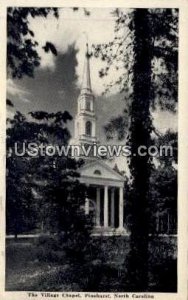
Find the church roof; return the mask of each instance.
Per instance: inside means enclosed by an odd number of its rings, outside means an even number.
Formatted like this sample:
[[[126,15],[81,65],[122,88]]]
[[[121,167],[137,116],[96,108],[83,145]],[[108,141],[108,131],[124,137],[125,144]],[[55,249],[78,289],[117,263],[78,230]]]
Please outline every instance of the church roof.
[[[113,180],[117,180],[122,182],[125,181],[125,178],[121,175],[115,171],[104,162],[100,159],[97,159],[93,160],[86,160],[85,164],[79,169],[81,177],[82,176],[88,176],[103,178],[107,178]],[[95,171],[100,171],[100,175],[98,172]]]

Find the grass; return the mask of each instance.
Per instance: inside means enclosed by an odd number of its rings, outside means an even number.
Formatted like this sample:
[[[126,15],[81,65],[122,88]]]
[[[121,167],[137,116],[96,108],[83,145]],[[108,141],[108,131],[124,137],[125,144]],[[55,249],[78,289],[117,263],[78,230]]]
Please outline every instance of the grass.
[[[38,259],[38,251],[34,244],[26,242],[20,242],[12,243],[12,242],[7,245],[6,266],[6,290],[11,291],[21,291],[30,290],[39,291],[44,290],[46,291],[55,289],[56,290],[69,290],[70,288],[67,284],[64,286],[59,282],[58,278],[60,278],[60,273],[66,273],[68,268],[67,264],[60,265],[56,263],[44,262],[40,262]]]
[[[86,288],[77,280],[81,275],[78,267],[67,262],[65,257],[61,253],[57,253],[57,260],[48,259],[44,260],[39,259],[39,249],[33,241],[16,241],[12,240],[7,243],[6,250],[6,291],[81,291],[85,290],[106,292],[124,291],[120,283],[122,275],[129,276],[123,268],[123,262],[129,251],[129,243],[128,238],[107,238],[99,239],[96,238],[95,242],[100,250],[98,257],[90,266],[83,271],[85,277],[92,277],[92,280],[88,283]],[[150,286],[149,290],[155,292],[175,292],[177,279],[176,268],[176,240],[174,239],[161,237],[152,239],[150,243]],[[100,258],[103,257],[102,264]]]

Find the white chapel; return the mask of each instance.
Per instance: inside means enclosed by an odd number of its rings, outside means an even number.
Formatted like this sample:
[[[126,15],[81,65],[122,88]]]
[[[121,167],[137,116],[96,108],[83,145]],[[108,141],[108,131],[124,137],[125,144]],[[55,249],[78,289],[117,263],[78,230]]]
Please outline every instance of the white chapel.
[[[125,178],[115,171],[105,163],[103,159],[89,157],[91,158],[85,158],[85,163],[79,170],[80,175],[79,182],[86,184],[88,192],[85,201],[85,214],[92,214],[95,226],[93,230],[93,235],[105,235],[109,236],[114,235],[127,235],[128,233],[125,228],[124,219],[124,184]],[[85,60],[82,86],[77,103],[77,113],[75,119],[75,128],[74,145],[85,145],[100,144],[97,135],[97,128],[96,107],[95,98],[91,88],[90,67],[90,58],[88,52],[88,45]]]

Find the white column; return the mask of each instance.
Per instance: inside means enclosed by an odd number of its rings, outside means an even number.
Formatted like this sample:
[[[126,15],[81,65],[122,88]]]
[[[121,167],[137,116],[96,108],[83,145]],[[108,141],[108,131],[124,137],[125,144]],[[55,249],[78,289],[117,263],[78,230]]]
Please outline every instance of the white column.
[[[94,120],[92,123],[92,136],[96,137],[94,136],[96,136],[96,122]]]
[[[96,203],[96,226],[99,227],[100,227],[100,189],[101,188],[97,187]]]
[[[89,215],[89,200],[86,195],[85,202],[85,215]]]
[[[124,212],[123,197],[123,187],[120,187],[119,190],[119,228],[122,229],[123,229],[123,216]]]
[[[104,189],[104,227],[108,227],[108,186],[105,186]]]
[[[113,227],[114,229],[115,221],[114,216],[115,218],[114,211],[114,188],[112,188],[111,191],[111,227]]]

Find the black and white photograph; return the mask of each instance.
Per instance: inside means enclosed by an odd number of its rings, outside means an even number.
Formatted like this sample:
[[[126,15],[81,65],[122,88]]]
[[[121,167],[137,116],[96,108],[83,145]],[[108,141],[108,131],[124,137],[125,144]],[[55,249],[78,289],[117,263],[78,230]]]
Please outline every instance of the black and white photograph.
[[[19,1],[14,5],[6,7],[6,100],[6,188],[5,223],[5,292],[26,292],[24,300],[33,297],[74,297],[97,298],[137,298],[154,299],[154,294],[178,295],[178,285],[179,223],[178,202],[179,150],[179,54],[180,10],[178,6],[168,7],[159,6],[125,7],[114,4],[108,6],[84,5],[84,1],[77,6],[54,6],[53,1],[46,7],[42,1],[36,5],[17,5]]]

